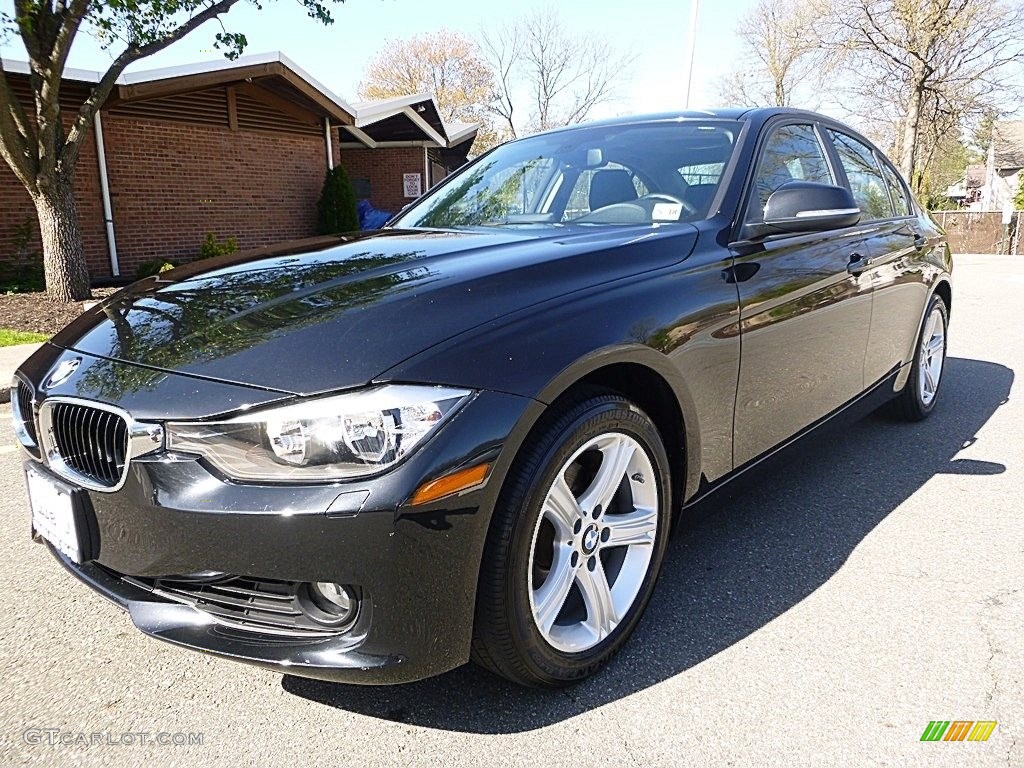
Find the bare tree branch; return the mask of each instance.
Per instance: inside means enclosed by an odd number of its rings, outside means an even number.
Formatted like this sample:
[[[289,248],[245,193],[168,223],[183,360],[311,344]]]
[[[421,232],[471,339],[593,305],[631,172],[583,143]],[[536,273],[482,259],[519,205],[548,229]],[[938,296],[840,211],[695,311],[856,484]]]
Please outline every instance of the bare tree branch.
[[[852,84],[846,89],[857,96],[855,109],[866,120],[876,121],[880,115],[898,115],[898,140],[894,142],[903,172],[919,192],[929,168],[948,144],[938,130],[960,136],[968,123],[992,111],[1011,111],[1020,99],[1021,66],[1024,61],[1024,4],[1016,0],[858,0],[853,4],[834,1],[826,11],[823,24],[825,45],[845,57]]]
[[[557,14],[550,10],[537,10],[524,17],[517,23],[519,87],[511,89],[510,93],[525,92],[533,106],[528,127],[534,130],[544,130],[585,120],[596,106],[614,98],[616,89],[632,65],[634,58],[631,54],[615,51],[608,41],[591,36],[577,36],[568,31]]]
[[[739,21],[737,34],[743,44],[744,54],[738,66],[719,81],[719,92],[727,102],[751,106],[791,106],[799,101],[805,105],[812,98],[813,88],[808,87],[815,75],[826,68],[828,63],[820,42],[807,31],[814,28],[816,16],[815,8],[797,0],[762,0]]]
[[[517,25],[501,27],[493,33],[482,32],[479,39],[482,55],[492,69],[496,85],[495,90],[485,109],[500,118],[511,139],[517,136],[515,121],[515,103],[512,93],[516,70],[522,54],[522,39]]]

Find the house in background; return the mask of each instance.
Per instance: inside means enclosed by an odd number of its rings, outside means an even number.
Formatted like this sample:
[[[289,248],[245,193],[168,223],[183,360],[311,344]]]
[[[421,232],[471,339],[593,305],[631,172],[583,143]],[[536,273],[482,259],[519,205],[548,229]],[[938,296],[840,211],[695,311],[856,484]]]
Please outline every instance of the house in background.
[[[993,132],[986,166],[985,177],[977,209],[984,211],[1014,211],[1014,199],[1021,185],[1020,173],[1024,167],[1024,119],[1015,121],[997,121],[993,126]]]
[[[154,259],[194,259],[205,233],[236,238],[243,250],[315,235],[316,205],[327,169],[341,163],[360,196],[382,210],[396,212],[465,161],[476,135],[476,125],[445,125],[430,94],[415,94],[382,102],[350,104],[329,91],[279,52],[123,75],[97,117],[94,131],[82,149],[76,172],[76,199],[87,261],[94,280],[134,276],[140,263]],[[41,252],[32,201],[5,163],[0,162],[0,260],[9,258],[19,231],[29,222],[35,239],[30,248]],[[62,85],[62,109],[67,121],[103,73],[69,70]],[[26,63],[3,60],[9,84],[18,97],[31,101]]]
[[[981,202],[982,190],[985,184],[987,170],[987,166],[983,164],[967,166],[964,179],[959,183],[946,188],[945,196],[964,208],[972,208],[979,207]]]
[[[999,121],[994,124],[986,164],[968,166],[964,181],[949,188],[945,195],[958,204],[958,209],[933,211],[933,216],[946,232],[953,253],[1016,254],[1020,253],[1024,214],[1016,210],[1015,197],[1021,185],[1021,172],[1024,167],[1024,121]]]

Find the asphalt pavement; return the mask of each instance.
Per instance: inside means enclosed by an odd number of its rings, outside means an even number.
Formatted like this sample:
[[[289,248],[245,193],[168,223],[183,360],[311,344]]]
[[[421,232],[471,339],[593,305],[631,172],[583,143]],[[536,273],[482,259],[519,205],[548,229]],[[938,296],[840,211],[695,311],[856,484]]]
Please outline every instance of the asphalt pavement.
[[[0,764],[72,765],[449,766],[816,766],[1024,766],[1024,413],[1017,374],[1024,370],[1024,257],[962,257],[957,260],[948,364],[937,410],[927,422],[907,426],[875,416],[816,438],[758,479],[709,505],[673,538],[654,599],[634,638],[606,671],[583,685],[557,692],[523,691],[470,666],[422,683],[392,688],[364,688],[297,679],[180,649],[140,635],[124,614],[70,577],[28,534],[29,523],[19,456],[6,414],[0,427],[0,664]],[[920,736],[931,721],[997,721],[985,742],[921,742]]]

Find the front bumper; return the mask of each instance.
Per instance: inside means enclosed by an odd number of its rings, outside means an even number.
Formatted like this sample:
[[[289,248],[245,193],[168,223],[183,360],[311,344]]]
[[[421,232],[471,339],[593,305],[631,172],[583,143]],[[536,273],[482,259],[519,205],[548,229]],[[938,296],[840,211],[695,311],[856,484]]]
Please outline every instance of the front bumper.
[[[537,402],[511,395],[483,391],[405,462],[381,477],[326,485],[257,485],[229,482],[198,461],[170,461],[158,454],[131,461],[124,485],[114,493],[83,491],[89,530],[86,562],[78,565],[53,551],[68,571],[125,610],[139,630],[158,639],[296,675],[367,684],[410,682],[447,671],[468,661],[480,561],[491,513],[521,430],[541,408]],[[363,598],[358,621],[348,632],[328,637],[285,636],[230,626],[202,609],[166,599],[139,581],[208,571],[283,582],[331,582],[358,586]],[[492,467],[483,486],[416,507],[407,504],[418,485],[454,470],[488,461]]]
[[[337,638],[309,639],[280,638],[243,631],[222,625],[208,614],[191,607],[159,599],[153,593],[126,581],[95,563],[75,564],[51,546],[47,545],[51,552],[71,574],[126,611],[137,628],[149,636],[178,645],[285,673],[336,681],[377,684],[406,682],[434,674],[417,672],[417,659],[396,655],[368,654],[360,649],[366,635],[358,631]]]

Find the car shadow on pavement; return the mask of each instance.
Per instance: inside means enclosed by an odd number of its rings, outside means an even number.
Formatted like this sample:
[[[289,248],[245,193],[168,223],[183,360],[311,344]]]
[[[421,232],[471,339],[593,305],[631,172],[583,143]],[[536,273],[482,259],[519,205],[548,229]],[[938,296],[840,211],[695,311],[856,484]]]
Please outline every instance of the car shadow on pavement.
[[[579,715],[678,675],[748,636],[807,597],[837,572],[852,551],[888,515],[936,474],[997,474],[1006,470],[999,462],[956,458],[957,452],[973,443],[979,430],[1008,398],[1015,374],[1000,364],[960,358],[948,358],[940,402],[929,420],[915,424],[896,423],[876,414],[840,428],[824,429],[737,487],[723,491],[694,508],[680,526],[669,548],[653,599],[633,638],[599,675],[574,687],[555,691],[530,690],[513,685],[471,665],[425,681],[394,687],[362,687],[287,676],[281,681],[285,691],[325,705],[373,717],[438,729],[490,734],[529,731]]]

